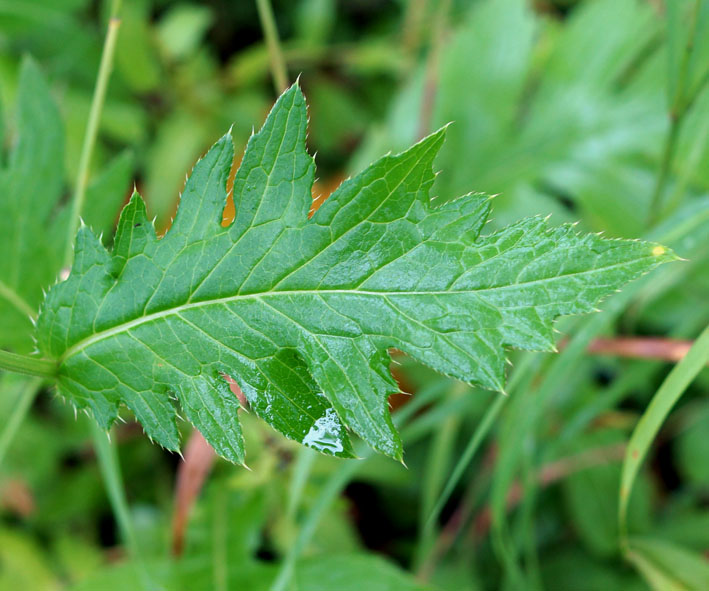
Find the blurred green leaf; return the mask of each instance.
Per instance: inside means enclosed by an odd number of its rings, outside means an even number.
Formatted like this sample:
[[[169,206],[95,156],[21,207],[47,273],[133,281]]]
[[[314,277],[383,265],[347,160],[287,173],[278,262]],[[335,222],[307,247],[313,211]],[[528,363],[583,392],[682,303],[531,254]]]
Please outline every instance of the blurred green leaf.
[[[36,64],[27,58],[23,63],[19,82],[17,114],[13,122],[15,137],[0,176],[0,251],[4,252],[0,260],[0,316],[3,320],[0,326],[0,345],[20,351],[28,351],[33,348],[32,323],[42,297],[42,290],[55,281],[65,238],[57,238],[52,231],[52,212],[57,206],[63,190],[63,132],[59,114],[48,87]],[[37,232],[38,227],[44,230]]]
[[[86,203],[82,216],[86,224],[98,234],[103,234],[105,242],[109,240],[118,218],[118,213],[129,195],[131,177],[133,169],[133,155],[126,151],[115,158],[87,188]]]
[[[209,7],[195,4],[179,4],[170,8],[162,17],[157,26],[157,34],[160,45],[167,58],[173,60],[178,60],[197,50],[207,29],[211,25],[212,15]]]
[[[121,78],[136,92],[147,92],[159,89],[162,77],[162,72],[154,40],[149,25],[149,3],[145,0],[132,0],[123,5],[121,13],[121,29],[116,48],[116,68]]]
[[[370,591],[423,591],[431,588],[418,582],[381,558],[371,555],[354,555],[337,555],[321,556],[306,560],[297,565],[295,579],[297,587],[311,591],[360,591],[363,587]]]
[[[621,461],[617,458],[604,465],[592,467],[578,471],[565,478],[562,485],[569,513],[569,524],[574,529],[591,552],[601,557],[611,557],[618,554],[619,549],[616,495],[620,484]],[[631,499],[629,520],[632,530],[639,533],[648,532],[651,522],[652,488],[649,482],[644,479],[638,482]],[[617,432],[600,432],[584,438],[577,442],[576,450],[587,450],[622,442],[622,434]]]
[[[686,429],[682,431],[676,441],[678,466],[687,482],[699,485],[709,486],[709,438],[709,405],[704,404],[697,412]]]
[[[709,588],[709,564],[705,557],[688,551],[675,545],[659,540],[648,538],[631,538],[628,542],[628,558],[637,568],[654,591],[699,591]]]
[[[60,589],[60,582],[53,574],[49,558],[35,542],[26,535],[5,529],[0,529],[0,590],[5,591],[23,590],[30,591],[51,591]]]

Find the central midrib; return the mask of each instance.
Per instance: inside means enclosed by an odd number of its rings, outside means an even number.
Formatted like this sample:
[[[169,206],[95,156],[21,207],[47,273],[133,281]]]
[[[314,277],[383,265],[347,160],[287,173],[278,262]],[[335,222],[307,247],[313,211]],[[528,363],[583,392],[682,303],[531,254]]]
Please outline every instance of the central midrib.
[[[315,296],[331,294],[358,295],[382,297],[395,296],[436,296],[471,293],[481,293],[506,289],[519,288],[524,286],[567,278],[571,276],[591,274],[626,265],[629,261],[623,261],[584,271],[565,274],[504,285],[487,287],[476,289],[424,291],[371,291],[356,289],[346,289],[270,291],[248,294],[241,294],[196,302],[185,303],[178,306],[143,316],[109,329],[94,334],[76,343],[70,347],[60,356],[58,362],[62,364],[69,358],[95,343],[127,331],[135,327],[191,309],[231,303],[242,300],[270,298],[283,296],[304,295]]]
[[[465,293],[465,291],[398,291],[392,292],[353,290],[342,289],[338,290],[321,290],[314,289],[308,290],[273,291],[250,294],[243,294],[208,300],[187,303],[164,310],[139,317],[112,328],[101,331],[83,339],[65,350],[58,360],[60,364],[70,357],[80,352],[84,349],[98,342],[155,320],[179,314],[191,309],[231,303],[242,300],[259,299],[281,296],[304,295],[311,296],[333,294],[360,295],[384,297],[398,295],[421,295],[432,296],[457,293]]]

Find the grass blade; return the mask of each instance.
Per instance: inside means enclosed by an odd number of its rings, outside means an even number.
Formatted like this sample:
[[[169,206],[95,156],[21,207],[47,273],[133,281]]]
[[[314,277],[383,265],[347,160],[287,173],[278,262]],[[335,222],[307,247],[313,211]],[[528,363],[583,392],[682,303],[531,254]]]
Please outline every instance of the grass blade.
[[[637,474],[651,444],[670,411],[689,385],[709,360],[709,326],[707,326],[684,358],[673,369],[662,384],[638,423],[631,437],[623,464],[619,500],[619,527],[622,547],[627,549],[627,518],[628,502]]]
[[[0,435],[0,466],[1,466],[5,456],[19,428],[30,409],[42,382],[38,377],[27,381],[20,390],[15,402],[14,407]]]

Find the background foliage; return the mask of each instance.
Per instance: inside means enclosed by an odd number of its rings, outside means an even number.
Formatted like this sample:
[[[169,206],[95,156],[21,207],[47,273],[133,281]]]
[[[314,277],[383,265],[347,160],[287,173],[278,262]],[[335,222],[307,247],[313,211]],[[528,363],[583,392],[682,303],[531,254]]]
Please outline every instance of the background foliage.
[[[466,1],[303,0],[273,3],[290,78],[299,77],[310,106],[309,150],[317,155],[319,176],[314,197],[321,201],[339,182],[385,152],[405,148],[421,136],[452,120],[433,193],[443,200],[475,189],[495,194],[493,228],[536,213],[615,237],[645,237],[667,244],[688,261],[664,267],[603,304],[603,313],[558,324],[568,341],[559,355],[514,353],[508,397],[466,387],[399,357],[394,374],[411,397],[391,400],[404,443],[406,467],[358,448],[362,461],[344,461],[320,456],[286,441],[250,415],[243,415],[251,471],[216,462],[189,516],[181,559],[176,559],[175,512],[179,458],[150,444],[130,417],[112,432],[111,446],[92,446],[90,422],[50,393],[34,397],[35,384],[8,374],[0,377],[0,589],[248,588],[353,589],[375,580],[384,589],[709,589],[709,461],[709,373],[680,365],[674,371],[689,377],[686,389],[669,380],[660,392],[683,396],[657,434],[633,487],[627,522],[630,538],[619,531],[617,512],[622,461],[633,429],[674,364],[663,361],[584,353],[591,338],[627,336],[695,339],[709,321],[709,95],[704,89],[709,73],[709,2],[701,1],[584,0],[580,2]],[[187,172],[196,160],[231,124],[238,154],[254,126],[259,126],[275,96],[255,3],[213,0],[200,3],[136,0],[124,3],[115,64],[92,165],[93,204],[104,194],[116,212],[96,212],[107,230],[135,182],[162,230],[168,226]],[[0,93],[6,157],[20,118],[14,108],[24,55],[31,55],[46,78],[64,123],[65,150],[58,143],[51,175],[32,195],[49,211],[71,192],[75,175],[109,10],[103,2],[32,0],[0,3]],[[118,453],[123,483],[101,474],[97,457]],[[115,519],[109,501],[124,488],[130,514]],[[208,471],[212,461],[193,449],[190,464]],[[44,235],[51,229],[44,217],[33,220]]]

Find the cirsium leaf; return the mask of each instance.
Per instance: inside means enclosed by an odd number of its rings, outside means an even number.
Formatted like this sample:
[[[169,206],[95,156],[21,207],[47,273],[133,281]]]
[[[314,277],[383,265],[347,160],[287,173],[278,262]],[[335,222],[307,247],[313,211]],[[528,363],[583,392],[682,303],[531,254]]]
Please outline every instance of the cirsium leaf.
[[[384,454],[401,459],[403,449],[387,408],[387,397],[398,389],[389,372],[388,348],[398,348],[442,373],[492,389],[503,390],[505,349],[553,350],[552,322],[557,315],[590,312],[600,298],[674,256],[658,245],[577,235],[570,225],[551,229],[543,218],[528,218],[492,235],[480,236],[490,208],[490,198],[473,193],[436,208],[430,203],[429,190],[435,177],[431,165],[445,137],[442,129],[401,154],[383,157],[353,179],[346,181],[309,220],[314,164],[305,147],[307,115],[303,96],[296,85],[281,95],[260,132],[251,138],[234,183],[235,221],[227,228],[220,224],[227,197],[225,188],[233,157],[232,141],[227,134],[197,163],[186,185],[173,227],[159,240],[136,194],[121,215],[113,251],[108,253],[88,227],[78,231],[72,275],[49,292],[37,324],[41,352],[60,360],[59,391],[81,407],[90,407],[101,426],[110,426],[121,402],[131,408],[150,436],[169,449],[179,448],[173,394],[186,415],[222,456],[241,463],[244,453],[237,413],[239,405],[222,376],[234,377],[257,414],[287,436],[319,450],[339,456],[353,455],[346,430],[351,430]]]

